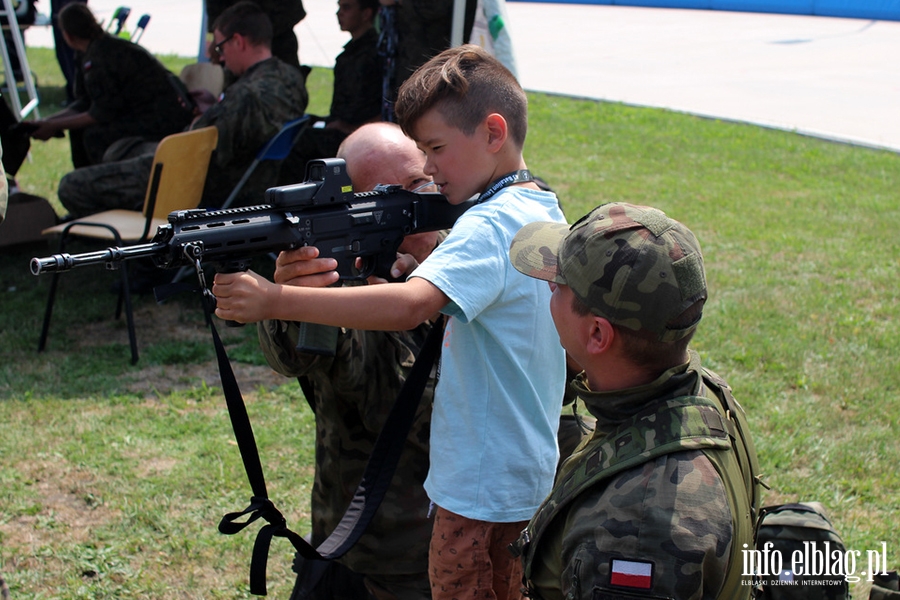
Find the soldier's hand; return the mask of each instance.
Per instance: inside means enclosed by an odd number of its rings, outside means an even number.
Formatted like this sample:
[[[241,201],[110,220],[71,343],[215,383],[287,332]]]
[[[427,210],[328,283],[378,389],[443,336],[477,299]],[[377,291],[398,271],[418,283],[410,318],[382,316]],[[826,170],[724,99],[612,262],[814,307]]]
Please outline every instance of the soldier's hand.
[[[58,136],[59,132],[59,129],[45,121],[33,121],[38,126],[32,130],[30,134],[32,138],[44,141],[48,140],[53,137]]]
[[[391,268],[391,276],[396,280],[403,280],[418,267],[419,264],[415,257],[410,254],[398,253],[397,259],[393,264]],[[384,283],[388,283],[388,281],[382,278],[373,275],[367,278],[366,282],[370,285]]]
[[[281,284],[308,287],[325,287],[333,284],[340,279],[336,270],[338,265],[335,258],[318,258],[319,253],[318,249],[312,246],[305,246],[296,249],[281,252],[276,260],[276,267],[273,278],[275,282]]]

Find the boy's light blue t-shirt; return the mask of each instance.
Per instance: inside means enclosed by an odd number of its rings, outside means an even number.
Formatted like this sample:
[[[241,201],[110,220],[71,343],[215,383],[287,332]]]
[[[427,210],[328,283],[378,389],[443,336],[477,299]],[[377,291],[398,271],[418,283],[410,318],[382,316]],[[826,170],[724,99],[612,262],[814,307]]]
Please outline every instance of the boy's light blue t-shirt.
[[[411,276],[427,279],[451,299],[442,312],[450,316],[442,350],[441,373],[436,390],[431,429],[430,469],[424,486],[434,504],[471,519],[500,523],[529,520],[551,489],[558,457],[557,432],[565,381],[564,354],[549,311],[550,289],[546,282],[525,276],[512,267],[508,254],[512,239],[523,225],[536,221],[566,222],[554,194],[510,186],[482,204],[472,207],[457,221],[448,237]]]

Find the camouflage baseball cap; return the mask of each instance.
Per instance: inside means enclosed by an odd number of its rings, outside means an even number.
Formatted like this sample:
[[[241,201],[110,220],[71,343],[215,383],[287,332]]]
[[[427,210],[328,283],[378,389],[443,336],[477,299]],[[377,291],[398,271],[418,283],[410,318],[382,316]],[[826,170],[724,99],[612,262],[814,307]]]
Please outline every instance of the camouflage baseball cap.
[[[530,223],[517,233],[511,245],[510,258],[515,268],[529,276],[566,285],[597,315],[608,319],[611,323],[636,331],[644,330],[656,334],[661,341],[670,342],[683,338],[695,329],[700,319],[679,330],[666,325],[696,302],[708,296],[700,246],[692,231],[655,208],[624,203],[610,203],[598,207],[571,226],[546,222]]]

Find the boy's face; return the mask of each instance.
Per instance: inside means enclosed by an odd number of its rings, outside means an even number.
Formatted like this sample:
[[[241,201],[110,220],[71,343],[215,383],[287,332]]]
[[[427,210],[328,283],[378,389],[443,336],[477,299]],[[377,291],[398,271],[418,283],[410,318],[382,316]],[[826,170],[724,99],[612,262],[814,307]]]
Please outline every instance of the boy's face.
[[[470,137],[457,128],[450,126],[436,109],[432,108],[419,119],[414,128],[416,144],[426,157],[424,173],[433,179],[440,192],[446,196],[451,204],[459,204],[485,190],[494,175],[496,158],[488,150],[488,132],[485,124],[479,125]]]

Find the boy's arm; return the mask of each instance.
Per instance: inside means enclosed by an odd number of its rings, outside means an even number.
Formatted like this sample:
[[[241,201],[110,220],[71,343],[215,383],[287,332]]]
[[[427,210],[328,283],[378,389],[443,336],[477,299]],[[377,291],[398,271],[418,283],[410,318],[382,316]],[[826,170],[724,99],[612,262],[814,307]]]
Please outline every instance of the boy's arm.
[[[247,323],[270,319],[316,323],[358,329],[396,331],[412,329],[438,312],[449,302],[449,298],[438,288],[426,280],[414,277],[403,283],[335,288],[306,288],[275,284],[250,271],[241,273],[216,273],[212,291],[217,301],[216,315],[222,319]]]

